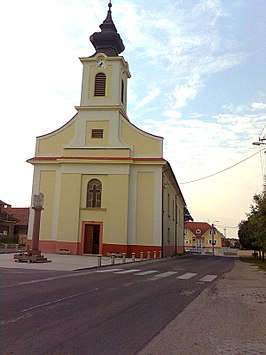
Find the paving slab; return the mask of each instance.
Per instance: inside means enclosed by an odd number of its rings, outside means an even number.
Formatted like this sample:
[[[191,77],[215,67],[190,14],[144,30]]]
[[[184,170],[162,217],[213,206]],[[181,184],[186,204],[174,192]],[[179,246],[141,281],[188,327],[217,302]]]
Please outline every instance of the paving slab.
[[[44,256],[51,262],[41,263],[15,262],[14,257],[15,253],[10,253],[6,254],[0,254],[0,267],[5,268],[13,268],[37,270],[71,271],[89,268],[94,268],[98,266],[98,259],[97,255],[68,255],[52,254],[48,254],[44,253]],[[111,265],[111,257],[106,257],[101,258],[101,265],[104,266]],[[117,257],[115,260],[115,265],[122,264],[122,259]],[[132,259],[126,259],[126,263],[132,262]],[[136,263],[139,259],[135,259]]]

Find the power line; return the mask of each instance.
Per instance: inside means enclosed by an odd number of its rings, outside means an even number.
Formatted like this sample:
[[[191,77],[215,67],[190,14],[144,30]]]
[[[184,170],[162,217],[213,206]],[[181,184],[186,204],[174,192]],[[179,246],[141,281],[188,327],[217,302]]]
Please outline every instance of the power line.
[[[265,124],[260,135],[260,138],[262,136],[263,132],[266,127],[266,122]]]
[[[256,155],[262,152],[265,148],[262,149],[248,157],[236,163],[235,164],[224,169],[210,175],[193,180],[185,182],[179,183],[180,184],[186,184],[195,182],[209,178],[219,174],[228,170],[246,161]]]
[[[220,225],[216,225],[216,227],[224,228],[228,228],[237,229],[238,227],[239,226],[232,227],[234,226],[228,226]]]

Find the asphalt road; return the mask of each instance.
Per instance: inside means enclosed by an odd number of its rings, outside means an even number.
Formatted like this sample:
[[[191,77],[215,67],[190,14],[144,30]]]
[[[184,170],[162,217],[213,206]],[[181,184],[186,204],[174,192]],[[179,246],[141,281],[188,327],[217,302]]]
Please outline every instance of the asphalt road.
[[[219,277],[231,270],[234,264],[234,258],[199,256],[191,256],[159,260],[72,272],[51,272],[10,269],[0,269],[1,282],[0,291],[1,309],[0,320],[2,353],[19,355],[30,354],[90,354],[124,354],[128,355],[135,354],[139,351],[167,325],[170,321],[201,293],[204,288],[214,286]]]

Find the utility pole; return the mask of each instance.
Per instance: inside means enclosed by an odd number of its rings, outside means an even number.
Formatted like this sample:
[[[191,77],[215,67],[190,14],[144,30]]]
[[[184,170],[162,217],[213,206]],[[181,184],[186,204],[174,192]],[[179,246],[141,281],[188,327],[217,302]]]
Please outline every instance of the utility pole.
[[[212,242],[212,253],[213,257],[215,254],[214,250],[214,246],[216,243],[214,239],[215,229],[214,223],[220,222],[218,221],[214,221],[211,226],[211,230]]]
[[[266,144],[265,140],[266,142],[266,138],[259,138],[259,141],[253,142],[252,144],[257,146],[264,145]]]

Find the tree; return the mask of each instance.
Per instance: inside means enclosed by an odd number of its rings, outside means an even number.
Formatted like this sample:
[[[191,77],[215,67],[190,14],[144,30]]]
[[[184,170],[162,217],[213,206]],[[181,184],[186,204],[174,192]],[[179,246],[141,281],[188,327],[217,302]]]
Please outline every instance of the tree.
[[[184,212],[184,221],[187,222],[191,221],[193,222],[194,220],[191,215],[187,207],[185,205]]]
[[[250,212],[247,216],[247,220],[241,221],[239,227],[238,234],[241,246],[247,248],[252,248],[255,250],[259,251],[260,255],[262,254],[263,261],[265,261],[266,241],[266,184],[264,184],[263,191],[261,194],[254,194],[253,199],[254,204],[251,205]]]
[[[253,244],[255,241],[255,239],[252,232],[252,228],[250,220],[242,220],[239,224],[238,229],[238,235],[241,247],[243,248],[250,249],[254,249],[254,245]]]

